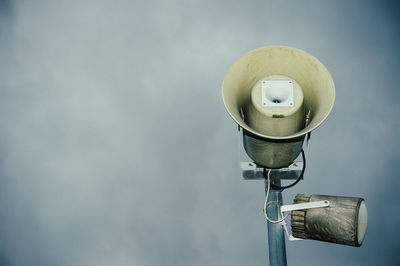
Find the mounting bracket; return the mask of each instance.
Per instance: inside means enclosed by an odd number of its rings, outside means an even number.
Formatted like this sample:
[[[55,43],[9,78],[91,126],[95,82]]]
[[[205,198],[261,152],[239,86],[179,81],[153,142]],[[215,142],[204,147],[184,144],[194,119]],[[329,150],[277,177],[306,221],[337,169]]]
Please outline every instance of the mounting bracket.
[[[318,201],[305,203],[301,203],[288,205],[282,205],[280,208],[281,217],[283,217],[283,213],[286,212],[296,210],[311,209],[315,208],[328,207],[330,203],[327,199],[323,201]],[[287,228],[287,224],[285,220],[284,220],[278,224],[281,224],[284,229],[284,230],[289,241],[303,240],[305,239],[299,238],[297,238],[290,234],[289,233]]]

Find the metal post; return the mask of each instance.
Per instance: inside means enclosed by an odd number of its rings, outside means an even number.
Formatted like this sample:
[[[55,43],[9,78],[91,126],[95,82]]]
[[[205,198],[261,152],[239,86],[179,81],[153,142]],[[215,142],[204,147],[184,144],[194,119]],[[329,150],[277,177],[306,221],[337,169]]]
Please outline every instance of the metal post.
[[[285,241],[284,230],[280,224],[276,223],[267,222],[268,233],[268,237],[269,255],[270,266],[286,266],[287,264]],[[267,209],[267,213],[268,217],[272,220],[277,220],[280,218],[278,205],[274,204],[270,204]],[[280,191],[270,190],[268,198],[268,202],[278,202],[282,205],[282,196]]]

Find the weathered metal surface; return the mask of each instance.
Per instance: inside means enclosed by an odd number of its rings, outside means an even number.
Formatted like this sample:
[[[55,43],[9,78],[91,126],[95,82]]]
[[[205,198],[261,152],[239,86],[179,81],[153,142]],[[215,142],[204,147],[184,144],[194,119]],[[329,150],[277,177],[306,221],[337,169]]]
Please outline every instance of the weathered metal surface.
[[[250,135],[244,131],[243,136],[243,144],[247,154],[252,159],[258,164],[270,168],[280,168],[285,167],[289,165],[297,158],[301,151],[303,144],[304,136],[301,137],[295,140],[297,141],[283,142],[277,142],[273,140],[267,139],[262,139],[256,138]]]
[[[327,200],[331,203],[328,207],[302,210],[291,211],[291,223],[292,233],[294,237],[306,239],[311,239],[347,245],[354,246],[360,246],[363,239],[359,239],[358,229],[359,219],[359,212],[360,206],[363,201],[362,198],[332,196],[303,194],[297,194],[294,200],[294,204],[299,203]]]

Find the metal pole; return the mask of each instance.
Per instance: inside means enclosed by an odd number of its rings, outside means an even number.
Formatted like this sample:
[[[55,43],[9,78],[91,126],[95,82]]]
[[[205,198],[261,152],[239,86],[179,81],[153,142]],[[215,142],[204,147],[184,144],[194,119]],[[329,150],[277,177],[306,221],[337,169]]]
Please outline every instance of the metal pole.
[[[287,264],[286,252],[285,243],[285,238],[283,228],[280,224],[275,223],[267,222],[268,233],[268,237],[269,255],[270,266],[286,266]],[[267,213],[268,217],[272,220],[277,220],[280,218],[278,205],[274,204],[270,204],[267,209]],[[280,191],[270,190],[268,198],[268,202],[278,202],[282,205],[282,196]]]

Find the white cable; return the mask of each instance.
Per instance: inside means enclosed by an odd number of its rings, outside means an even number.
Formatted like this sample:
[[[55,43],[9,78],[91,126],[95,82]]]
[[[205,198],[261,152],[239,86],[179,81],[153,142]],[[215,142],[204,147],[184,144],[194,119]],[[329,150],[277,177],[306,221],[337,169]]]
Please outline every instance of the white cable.
[[[267,181],[267,189],[266,196],[264,204],[264,215],[267,220],[268,221],[272,223],[279,223],[283,221],[287,218],[289,214],[287,214],[282,218],[278,220],[272,220],[268,217],[267,212],[267,208],[272,202],[268,202],[267,204],[270,188],[270,175],[271,169],[269,169],[267,176],[266,183]],[[281,214],[279,208],[278,209],[278,217],[282,215],[279,214]]]

